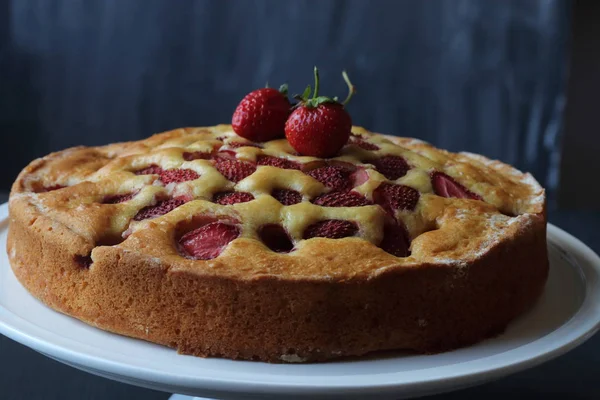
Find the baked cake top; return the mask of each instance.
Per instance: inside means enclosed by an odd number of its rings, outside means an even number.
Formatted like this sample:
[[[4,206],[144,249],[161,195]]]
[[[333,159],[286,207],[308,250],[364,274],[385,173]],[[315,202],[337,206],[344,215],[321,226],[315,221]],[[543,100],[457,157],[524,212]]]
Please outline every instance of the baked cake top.
[[[469,153],[448,153],[419,140],[384,136],[355,127],[349,141],[335,157],[323,159],[298,155],[285,138],[255,144],[234,134],[230,124],[213,127],[176,129],[139,141],[92,148],[78,147],[55,153],[35,161],[23,171],[14,185],[10,201],[31,207],[53,221],[57,231],[68,230],[80,238],[73,245],[84,264],[93,264],[94,253],[115,245],[138,254],[149,262],[163,262],[175,270],[251,278],[263,275],[273,275],[309,279],[342,279],[375,274],[390,268],[409,268],[430,264],[461,265],[473,260],[504,238],[513,236],[536,218],[544,217],[545,201],[544,191],[532,176],[502,163]],[[185,237],[188,232],[203,227],[212,232],[209,236]],[[213,244],[209,249],[200,248],[209,241]]]

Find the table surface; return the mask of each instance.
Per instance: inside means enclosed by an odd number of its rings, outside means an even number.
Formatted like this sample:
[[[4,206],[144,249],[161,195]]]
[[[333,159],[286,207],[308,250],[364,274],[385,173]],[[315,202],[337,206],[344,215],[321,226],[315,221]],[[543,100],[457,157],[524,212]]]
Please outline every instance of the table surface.
[[[0,335],[0,398],[7,400],[19,399],[68,400],[93,399],[166,400],[170,394],[140,388],[120,383],[88,374],[54,361]],[[597,335],[583,345],[565,355],[537,367],[488,384],[448,394],[426,397],[427,400],[461,400],[466,398],[505,399],[508,395],[514,398],[575,399],[600,399],[600,389],[597,368],[600,362],[600,335]],[[573,234],[597,252],[600,252],[600,236],[596,231],[600,223],[600,212],[567,211],[549,213],[549,221]],[[6,195],[0,193],[0,204],[6,201]]]

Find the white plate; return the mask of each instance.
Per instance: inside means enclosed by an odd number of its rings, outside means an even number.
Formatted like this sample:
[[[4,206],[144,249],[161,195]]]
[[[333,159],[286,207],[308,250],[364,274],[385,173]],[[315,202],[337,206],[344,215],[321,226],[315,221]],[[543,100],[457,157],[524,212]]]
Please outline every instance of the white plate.
[[[80,369],[115,380],[174,393],[231,399],[281,397],[310,397],[321,396],[346,398],[396,398],[432,394],[479,384],[534,366],[573,349],[595,333],[600,324],[600,292],[599,288],[600,258],[579,240],[551,224],[548,230],[550,269],[548,284],[542,298],[532,310],[509,326],[503,335],[471,347],[442,354],[429,356],[393,353],[365,359],[303,365],[280,365],[219,359],[205,359],[179,355],[172,349],[98,330],[77,320],[53,311],[34,299],[19,283],[13,274],[4,251],[0,251],[0,332],[9,337],[50,357]],[[0,207],[0,247],[4,248],[7,234],[7,205]]]

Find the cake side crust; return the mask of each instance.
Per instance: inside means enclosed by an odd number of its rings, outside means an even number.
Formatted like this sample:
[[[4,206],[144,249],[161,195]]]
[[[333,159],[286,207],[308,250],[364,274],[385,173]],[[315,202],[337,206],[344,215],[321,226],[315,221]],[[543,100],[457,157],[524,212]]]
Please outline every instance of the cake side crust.
[[[388,268],[380,274],[344,281],[286,279],[282,277],[263,276],[245,280],[228,277],[208,276],[172,268],[151,257],[116,246],[97,246],[93,252],[93,264],[86,270],[74,256],[87,253],[95,245],[47,217],[25,198],[11,201],[9,235],[7,247],[12,267],[18,279],[32,294],[54,309],[105,330],[174,347],[186,354],[277,362],[298,361],[320,361],[343,356],[361,355],[378,350],[405,349],[428,353],[443,351],[471,344],[501,332],[509,322],[533,304],[543,289],[548,272],[545,214],[533,214],[485,253],[466,265],[424,264],[417,268]]]

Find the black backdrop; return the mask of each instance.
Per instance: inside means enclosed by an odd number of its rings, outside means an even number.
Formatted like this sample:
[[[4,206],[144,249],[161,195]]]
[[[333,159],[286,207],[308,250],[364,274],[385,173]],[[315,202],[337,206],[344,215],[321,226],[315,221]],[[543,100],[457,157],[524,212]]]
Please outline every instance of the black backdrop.
[[[377,131],[421,138],[452,150],[469,150],[507,161],[531,172],[550,188],[555,186],[568,51],[570,2],[561,0],[519,1],[437,0],[423,1],[273,1],[55,0],[0,0],[0,190],[7,188],[21,168],[34,157],[77,144],[91,145],[142,138],[152,133],[181,126],[207,125],[230,121],[232,110],[244,94],[268,81],[274,85],[287,80],[294,91],[299,91],[312,80],[311,69],[315,64],[321,67],[324,92],[343,95],[346,89],[339,73],[345,67],[360,91],[349,107],[355,123]]]

